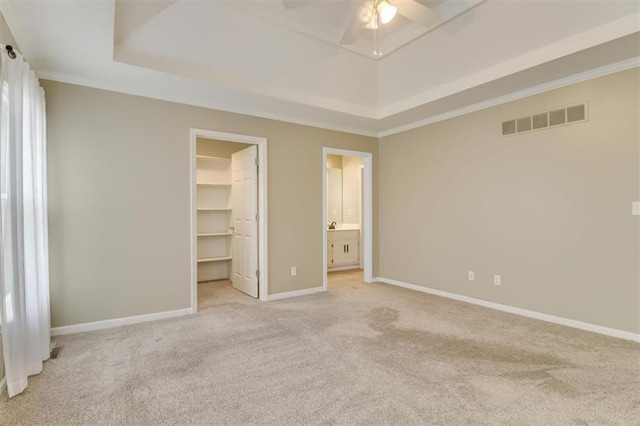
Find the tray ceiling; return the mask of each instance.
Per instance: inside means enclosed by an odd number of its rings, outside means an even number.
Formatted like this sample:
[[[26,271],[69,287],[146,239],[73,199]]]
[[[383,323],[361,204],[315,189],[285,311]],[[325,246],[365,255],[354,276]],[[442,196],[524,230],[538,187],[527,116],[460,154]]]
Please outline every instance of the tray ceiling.
[[[24,54],[41,77],[185,103],[369,135],[388,134],[459,111],[470,110],[516,93],[525,94],[581,75],[586,78],[590,72],[610,72],[639,65],[640,47],[640,6],[637,2],[529,1],[420,1],[436,12],[438,19],[428,28],[400,15],[383,29],[382,59],[372,58],[372,33],[362,29],[353,43],[339,43],[360,2],[345,0],[309,1],[287,7],[279,0],[244,2],[212,1],[163,1],[157,2],[80,0],[73,2],[45,0],[38,2],[4,1],[0,6]]]

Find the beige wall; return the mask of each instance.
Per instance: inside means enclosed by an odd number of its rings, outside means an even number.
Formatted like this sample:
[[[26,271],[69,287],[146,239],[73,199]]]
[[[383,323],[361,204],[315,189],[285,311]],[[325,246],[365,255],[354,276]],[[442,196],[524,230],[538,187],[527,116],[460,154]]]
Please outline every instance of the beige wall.
[[[52,327],[186,308],[190,305],[189,217],[189,128],[197,128],[266,137],[268,142],[269,294],[322,286],[322,212],[323,146],[374,153],[374,170],[377,165],[377,139],[184,105],[43,80],[46,93],[49,148],[49,182]],[[290,277],[290,266],[298,266],[297,277]]]
[[[380,276],[499,303],[636,333],[640,331],[639,218],[631,215],[631,202],[640,199],[639,170],[639,116],[640,70],[633,69],[381,139],[379,146],[379,218]],[[499,136],[502,121],[579,103],[589,101],[590,118],[588,122],[507,137]],[[502,286],[493,286],[493,273],[502,275]],[[467,281],[467,270],[475,270],[476,282]]]
[[[633,332],[640,332],[640,227],[637,218],[630,215],[630,202],[640,199],[638,106],[639,70],[631,70],[381,139],[379,168],[375,139],[58,83],[43,81],[48,101],[52,323],[53,327],[189,307],[188,134],[190,127],[269,137],[270,294],[321,285],[321,190],[322,146],[374,152],[374,229],[374,275],[381,276],[523,308]],[[585,101],[590,103],[590,122],[503,138],[498,136],[500,121]],[[492,286],[492,274],[502,274],[503,286]],[[0,22],[0,41],[6,43],[7,26]],[[476,282],[465,280],[468,269],[476,271]],[[298,277],[289,277],[289,266],[298,266]]]

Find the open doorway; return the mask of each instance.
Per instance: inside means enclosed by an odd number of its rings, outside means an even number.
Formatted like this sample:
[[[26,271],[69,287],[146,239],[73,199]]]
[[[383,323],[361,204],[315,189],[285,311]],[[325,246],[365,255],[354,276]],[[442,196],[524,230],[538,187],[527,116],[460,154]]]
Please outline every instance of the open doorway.
[[[192,262],[191,291],[192,312],[198,312],[198,305],[208,304],[202,298],[224,298],[251,297],[255,299],[266,300],[268,288],[266,268],[266,139],[256,137],[195,129],[191,130],[190,168],[191,172],[191,258]]]
[[[324,273],[323,290],[330,289],[329,281],[338,283],[343,281],[356,279],[367,283],[372,282],[372,153],[329,148],[323,148],[323,269]]]

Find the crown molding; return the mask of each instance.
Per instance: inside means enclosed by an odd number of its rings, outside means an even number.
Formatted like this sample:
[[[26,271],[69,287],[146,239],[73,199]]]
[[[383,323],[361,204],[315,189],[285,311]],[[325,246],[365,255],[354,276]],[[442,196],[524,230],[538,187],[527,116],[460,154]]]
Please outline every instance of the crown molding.
[[[528,97],[582,82],[630,69],[640,67],[640,57],[635,57],[556,80],[495,98],[396,127],[378,131],[371,129],[343,126],[317,120],[306,120],[284,114],[268,113],[248,108],[231,107],[210,102],[194,102],[188,99],[177,96],[164,96],[139,88],[124,88],[119,85],[99,80],[48,71],[37,71],[39,78],[60,82],[162,100],[239,114],[347,133],[376,138],[382,138],[439,122]]]
[[[528,52],[521,55],[472,73],[464,77],[418,93],[414,95],[392,103],[379,107],[377,118],[383,119],[469,89],[534,67],[635,33],[640,32],[640,12],[602,25]]]
[[[307,120],[285,114],[268,112],[234,106],[223,105],[210,101],[194,101],[187,96],[165,95],[158,95],[155,91],[138,87],[123,87],[119,84],[98,79],[89,78],[45,70],[41,70],[36,72],[40,79],[49,80],[64,83],[110,91],[137,96],[194,106],[226,112],[250,116],[318,128],[376,138],[379,134],[375,131],[356,127],[338,125],[318,120]]]
[[[435,123],[514,101],[560,88],[630,69],[640,66],[640,57],[636,57],[576,74],[536,86],[518,91],[502,96],[430,117],[404,125],[378,132],[377,137],[382,138]]]
[[[281,101],[293,103],[349,115],[365,119],[376,119],[378,110],[373,106],[369,106],[305,91],[300,89],[290,88],[276,84],[241,76],[236,73],[231,73],[217,70],[189,61],[177,61],[169,58],[137,51],[124,46],[115,45],[113,58],[115,62],[129,66],[140,67],[162,73],[167,73],[193,81],[197,81],[211,84],[256,95],[263,95]]]

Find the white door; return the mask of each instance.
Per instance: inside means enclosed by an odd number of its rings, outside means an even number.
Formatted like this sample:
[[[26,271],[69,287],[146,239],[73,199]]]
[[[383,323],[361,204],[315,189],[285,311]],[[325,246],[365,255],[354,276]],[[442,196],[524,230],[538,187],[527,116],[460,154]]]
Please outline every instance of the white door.
[[[231,166],[232,170],[232,228],[233,238],[232,281],[235,288],[253,297],[258,298],[258,231],[257,215],[258,211],[258,196],[257,167],[256,163],[257,155],[257,145],[253,146],[232,154]]]

